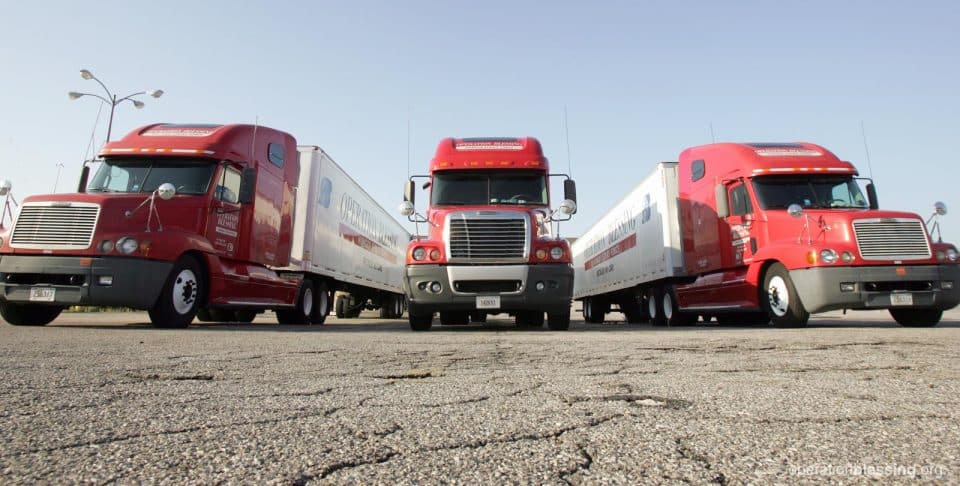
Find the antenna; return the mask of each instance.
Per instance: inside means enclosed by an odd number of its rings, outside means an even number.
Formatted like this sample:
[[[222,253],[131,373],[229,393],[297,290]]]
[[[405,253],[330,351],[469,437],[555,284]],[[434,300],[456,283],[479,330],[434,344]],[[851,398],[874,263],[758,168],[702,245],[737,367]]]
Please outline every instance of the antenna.
[[[411,122],[409,117],[409,113],[408,111],[407,130],[407,177],[409,178],[411,174],[410,166],[411,164]]]
[[[569,134],[569,129],[567,113],[567,107],[565,104],[563,111],[564,117],[564,123],[565,135],[566,147],[568,162],[568,173],[572,178],[572,164],[570,147]]]
[[[712,122],[709,122],[709,125],[711,137],[711,143],[716,143],[716,141],[713,124]]]
[[[84,161],[91,159],[91,150],[95,141],[95,132],[98,125],[100,116],[102,112],[103,107],[103,103],[99,103],[98,112],[93,126],[91,132],[90,138],[86,149],[83,158]]]
[[[255,114],[255,120],[253,132],[251,140],[251,151],[250,151],[252,159],[250,162],[251,164],[255,163],[256,159],[255,150],[255,142],[257,131],[259,124],[259,116]]]
[[[865,132],[864,123],[861,119],[860,123],[863,142],[866,155],[866,158],[868,166],[868,170],[870,174],[870,178],[873,179],[871,160]]]

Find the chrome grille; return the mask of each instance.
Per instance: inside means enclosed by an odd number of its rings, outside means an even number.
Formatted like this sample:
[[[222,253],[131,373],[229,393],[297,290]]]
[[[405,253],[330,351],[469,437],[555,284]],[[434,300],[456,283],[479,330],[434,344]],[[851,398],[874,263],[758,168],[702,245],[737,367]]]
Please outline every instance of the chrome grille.
[[[99,215],[99,205],[88,203],[27,203],[22,206],[12,233],[10,243],[12,248],[35,249],[84,249],[90,246]]]
[[[853,225],[860,254],[864,260],[911,260],[926,259],[932,257],[924,225],[920,220],[903,218],[893,218],[887,219],[877,218],[871,219],[854,220]]]
[[[484,261],[509,262],[525,261],[528,255],[528,244],[527,239],[528,231],[527,218],[525,214],[513,212],[477,211],[471,212],[451,213],[448,222],[448,254],[452,262]]]

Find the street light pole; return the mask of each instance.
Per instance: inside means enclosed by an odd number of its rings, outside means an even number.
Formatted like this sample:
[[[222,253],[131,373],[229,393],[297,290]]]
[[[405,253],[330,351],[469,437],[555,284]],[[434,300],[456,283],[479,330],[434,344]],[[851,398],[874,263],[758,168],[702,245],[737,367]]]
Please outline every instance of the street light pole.
[[[120,98],[109,90],[106,85],[88,70],[82,69],[80,72],[83,79],[88,80],[92,79],[100,85],[105,93],[106,97],[94,93],[74,92],[69,92],[68,95],[71,100],[75,100],[84,96],[91,96],[99,99],[110,106],[110,112],[106,142],[110,141],[112,130],[112,124],[114,117],[115,107],[124,101],[129,101],[133,104],[135,108],[140,109],[144,108],[144,103],[134,98],[144,94],[148,94],[154,98],[159,98],[165,93],[161,90],[146,90],[133,93]]]

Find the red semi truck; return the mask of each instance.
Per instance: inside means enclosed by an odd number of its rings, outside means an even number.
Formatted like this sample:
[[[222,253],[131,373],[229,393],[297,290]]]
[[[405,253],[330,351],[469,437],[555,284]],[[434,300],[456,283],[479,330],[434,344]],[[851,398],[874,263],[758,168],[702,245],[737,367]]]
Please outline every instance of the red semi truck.
[[[554,233],[553,223],[568,219],[576,210],[575,183],[563,173],[565,198],[556,212],[550,209],[549,174],[548,162],[537,139],[528,138],[447,138],[440,142],[426,176],[413,176],[406,186],[401,212],[413,221],[426,224],[427,233],[412,240],[407,249],[404,282],[411,328],[418,331],[430,329],[435,312],[439,312],[440,324],[451,325],[485,321],[487,314],[511,313],[520,327],[542,327],[545,312],[549,329],[564,330],[569,326],[573,274],[569,244]],[[415,214],[415,182],[417,178],[428,179],[424,187],[430,190],[430,204],[425,216]]]
[[[82,173],[79,193],[27,197],[12,227],[0,233],[0,313],[9,324],[44,325],[55,319],[67,305],[120,306],[147,310],[156,327],[186,327],[196,316],[205,321],[250,321],[262,310],[275,310],[278,321],[284,324],[323,323],[330,310],[334,290],[342,290],[354,297],[347,304],[351,313],[363,306],[380,306],[388,317],[401,317],[403,309],[401,278],[404,251],[410,236],[317,146],[298,147],[293,136],[278,130],[254,125],[186,125],[158,124],[142,127],[102,148],[100,166],[87,185],[89,166]]]
[[[960,273],[955,249],[932,245],[921,217],[912,213],[879,209],[873,182],[859,178],[856,168],[822,147],[807,143],[746,144],[722,143],[689,148],[680,154],[679,162],[658,163],[654,171],[573,245],[576,279],[575,298],[582,301],[584,318],[589,322],[601,322],[614,304],[633,322],[649,319],[655,324],[690,325],[702,318],[723,323],[772,324],[784,327],[804,326],[810,314],[839,309],[886,309],[903,326],[934,326],[944,311],[960,304]]]

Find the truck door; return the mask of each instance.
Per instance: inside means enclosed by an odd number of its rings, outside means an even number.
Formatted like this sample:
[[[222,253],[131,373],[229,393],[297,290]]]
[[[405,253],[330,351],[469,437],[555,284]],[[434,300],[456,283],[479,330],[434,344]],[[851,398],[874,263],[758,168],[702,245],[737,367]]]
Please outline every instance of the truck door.
[[[240,186],[241,174],[239,170],[227,165],[222,165],[221,173],[217,176],[214,195],[211,205],[211,216],[208,220],[206,235],[220,257],[237,258],[239,234],[241,230],[241,206],[238,199]]]
[[[741,180],[728,185],[727,191],[730,214],[725,220],[726,231],[721,230],[722,264],[724,268],[737,267],[749,262],[757,249],[757,240],[754,234],[754,212],[746,184]]]

